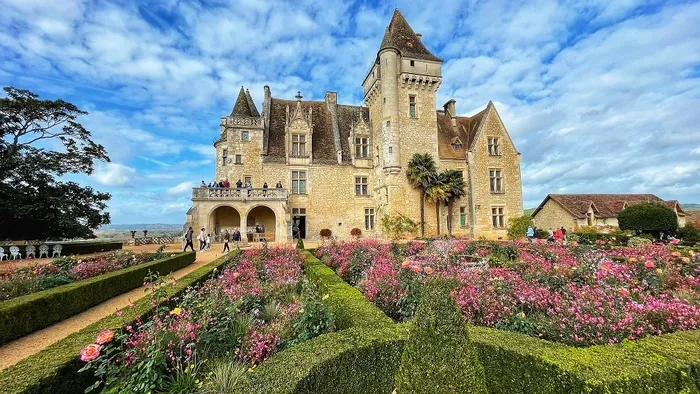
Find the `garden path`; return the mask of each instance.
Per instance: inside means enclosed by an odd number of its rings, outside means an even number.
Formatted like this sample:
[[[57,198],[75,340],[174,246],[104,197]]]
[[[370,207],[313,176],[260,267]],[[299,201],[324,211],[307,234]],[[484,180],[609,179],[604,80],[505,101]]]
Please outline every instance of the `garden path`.
[[[5,369],[57,342],[67,336],[113,313],[117,310],[127,307],[130,303],[147,295],[143,286],[106,301],[81,313],[43,329],[32,333],[6,344],[0,347],[0,371]],[[223,255],[218,247],[213,247],[212,249],[198,254],[194,263],[173,273],[174,279],[179,279],[200,267]],[[160,245],[145,245],[136,247],[125,247],[125,249],[137,251],[155,251]],[[181,251],[179,244],[168,245],[167,251]]]

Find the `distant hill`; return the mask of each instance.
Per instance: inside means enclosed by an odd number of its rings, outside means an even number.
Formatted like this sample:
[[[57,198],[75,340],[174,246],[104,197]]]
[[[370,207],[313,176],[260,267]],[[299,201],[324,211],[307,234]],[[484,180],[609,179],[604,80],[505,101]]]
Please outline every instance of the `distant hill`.
[[[135,230],[139,231],[144,230],[181,230],[183,225],[181,224],[167,224],[157,223],[155,224],[111,224],[103,226],[98,230],[103,231],[126,231]]]
[[[527,208],[529,209],[524,209],[524,215],[527,216],[531,216],[532,214],[536,209],[537,208]]]
[[[687,211],[700,211],[700,204],[698,203],[692,203],[690,204],[681,204],[682,208]]]

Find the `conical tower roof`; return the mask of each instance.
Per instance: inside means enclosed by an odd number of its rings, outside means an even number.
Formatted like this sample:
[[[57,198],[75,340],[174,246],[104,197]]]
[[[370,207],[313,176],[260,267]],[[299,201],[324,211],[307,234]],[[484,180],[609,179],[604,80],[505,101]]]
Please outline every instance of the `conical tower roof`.
[[[389,48],[393,48],[398,50],[402,56],[434,61],[438,61],[442,62],[442,60],[430,52],[423,44],[421,40],[416,34],[408,23],[398,9],[395,9],[391,20],[385,32],[379,51]]]
[[[249,93],[245,91],[243,87],[240,88],[239,94],[233,109],[230,116],[257,117],[261,117]]]

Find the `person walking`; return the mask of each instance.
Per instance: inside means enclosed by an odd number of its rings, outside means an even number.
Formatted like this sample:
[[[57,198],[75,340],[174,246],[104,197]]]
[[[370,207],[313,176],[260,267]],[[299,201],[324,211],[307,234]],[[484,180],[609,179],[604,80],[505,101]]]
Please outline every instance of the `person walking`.
[[[534,230],[532,226],[529,226],[526,233],[527,238],[529,243],[532,243],[535,235]]]
[[[563,240],[563,235],[561,229],[557,229],[553,234],[553,237],[556,242],[561,243]]]
[[[560,230],[561,230],[562,236],[562,241],[566,244],[568,240],[567,237],[567,233],[566,229],[562,226]]]
[[[236,249],[240,249],[239,244],[239,243],[241,239],[241,234],[238,228],[237,227],[234,231],[233,236],[234,246],[235,244]]]
[[[205,229],[203,228],[201,228],[201,230],[198,236],[199,246],[199,250],[201,253],[204,249],[206,245],[206,236]]]
[[[224,234],[223,237],[224,246],[223,247],[222,253],[227,252],[227,251],[230,252],[229,243],[230,239],[230,235],[228,231],[228,229],[226,229]]]
[[[547,241],[549,242],[553,242],[554,240],[554,234],[552,229],[550,227],[547,232],[548,236],[547,237]]]
[[[192,252],[194,252],[193,243],[193,231],[192,227],[189,227],[189,228],[185,234],[185,245],[182,251],[186,251],[188,246],[190,247]]]
[[[211,248],[211,238],[210,234],[207,234],[206,237],[206,250],[210,250]]]

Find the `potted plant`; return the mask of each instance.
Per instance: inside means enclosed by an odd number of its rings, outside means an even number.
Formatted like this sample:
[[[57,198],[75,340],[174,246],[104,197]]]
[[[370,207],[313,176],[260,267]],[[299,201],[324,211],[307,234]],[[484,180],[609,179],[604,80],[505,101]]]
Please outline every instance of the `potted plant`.
[[[326,240],[330,238],[332,235],[332,231],[329,229],[322,229],[319,234],[322,238],[322,239]]]
[[[350,233],[350,234],[353,238],[357,239],[361,237],[362,233],[361,229],[357,228],[353,228]]]

